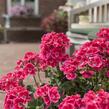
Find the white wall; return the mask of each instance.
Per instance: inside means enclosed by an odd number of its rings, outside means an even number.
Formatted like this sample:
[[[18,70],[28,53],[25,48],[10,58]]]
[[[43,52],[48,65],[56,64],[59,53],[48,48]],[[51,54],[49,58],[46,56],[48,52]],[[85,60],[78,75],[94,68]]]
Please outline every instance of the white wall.
[[[67,0],[67,3],[70,4],[75,5],[80,2],[86,2],[86,0]]]
[[[80,2],[86,2],[86,4],[95,3],[93,2],[101,1],[99,0],[67,0],[67,3],[70,4],[74,5]]]
[[[102,1],[100,0],[87,0],[87,4],[93,3],[98,1]]]

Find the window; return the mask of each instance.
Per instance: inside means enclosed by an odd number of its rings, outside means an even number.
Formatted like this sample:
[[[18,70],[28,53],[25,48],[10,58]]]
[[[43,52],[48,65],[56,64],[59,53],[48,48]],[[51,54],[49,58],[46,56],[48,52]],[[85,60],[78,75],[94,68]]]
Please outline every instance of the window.
[[[28,5],[32,7],[33,7],[34,13],[34,15],[38,15],[39,13],[39,2],[38,4],[39,0],[7,0],[7,12],[9,15],[9,11],[12,6],[19,5]]]

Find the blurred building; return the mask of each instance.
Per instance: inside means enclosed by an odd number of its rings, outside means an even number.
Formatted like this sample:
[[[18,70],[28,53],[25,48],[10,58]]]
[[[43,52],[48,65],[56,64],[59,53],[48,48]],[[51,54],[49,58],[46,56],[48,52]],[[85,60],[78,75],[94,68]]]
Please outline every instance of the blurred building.
[[[16,19],[15,17],[11,17],[11,27],[14,27],[14,31],[13,33],[13,28],[8,29],[10,31],[11,29],[11,33],[7,33],[7,29],[6,31],[6,34],[4,35],[8,35],[9,38],[11,35],[12,40],[13,38],[15,39],[19,37],[20,35],[21,37],[21,41],[25,36],[25,39],[32,38],[30,37],[35,36],[35,32],[39,37],[42,35],[38,34],[43,32],[41,31],[39,32],[40,29],[38,28],[39,29],[35,31],[35,29],[33,28],[28,28],[29,31],[29,29],[31,30],[33,29],[33,31],[27,33],[27,28],[25,27],[32,27],[32,26],[36,28],[39,27],[41,23],[41,20],[45,17],[52,13],[54,9],[57,9],[60,5],[64,5],[66,2],[66,0],[0,0],[0,25],[1,23],[4,27],[6,23],[6,17],[4,21],[3,16],[5,14],[9,15],[9,12],[12,7],[16,5],[27,5],[31,6],[34,10],[34,16],[33,16],[30,18],[20,17]],[[24,30],[26,30],[26,32],[22,31],[16,31],[18,30],[22,30],[19,26],[23,27]],[[15,28],[18,27],[20,28]]]
[[[66,1],[67,0],[0,0],[0,19],[1,22],[0,23],[4,23],[1,21],[2,19],[2,15],[8,12],[8,10],[12,5],[13,3],[12,2],[18,1],[19,3],[24,4],[28,3],[33,2],[33,3],[35,10],[36,14],[39,14],[43,17],[49,15],[53,10],[58,8],[60,5],[64,5]]]

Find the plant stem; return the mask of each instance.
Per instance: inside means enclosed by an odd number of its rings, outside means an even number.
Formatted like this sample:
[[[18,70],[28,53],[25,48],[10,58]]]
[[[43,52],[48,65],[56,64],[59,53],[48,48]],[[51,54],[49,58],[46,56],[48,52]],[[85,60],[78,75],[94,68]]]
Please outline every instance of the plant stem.
[[[41,76],[40,78],[39,68],[38,70],[38,78],[40,82],[41,83],[42,83]]]
[[[5,92],[2,92],[0,91],[1,94],[5,94]]]
[[[36,82],[38,81],[36,79],[34,75],[33,78],[36,86],[38,87],[40,85]]]

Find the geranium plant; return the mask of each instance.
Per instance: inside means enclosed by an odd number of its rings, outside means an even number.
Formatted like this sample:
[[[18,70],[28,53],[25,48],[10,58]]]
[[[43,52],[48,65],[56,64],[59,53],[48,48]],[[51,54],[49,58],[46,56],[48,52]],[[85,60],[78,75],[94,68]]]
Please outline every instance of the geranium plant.
[[[1,78],[0,83],[0,90],[4,91],[6,95],[5,98],[4,105],[4,109],[109,109],[109,91],[108,93],[109,87],[109,29],[104,28],[99,31],[101,32],[97,33],[98,37],[92,41],[88,42],[87,42],[81,46],[79,50],[75,51],[70,57],[66,52],[66,50],[72,45],[67,37],[67,36],[62,33],[57,33],[53,32],[43,35],[40,47],[40,51],[39,53],[33,52],[27,52],[23,58],[19,60],[18,61],[16,66],[13,72],[11,72]],[[43,81],[43,78],[41,78],[40,74],[44,74],[47,79],[47,83]],[[32,77],[34,82],[30,82],[31,78],[29,77]],[[27,82],[24,81],[27,79]]]

